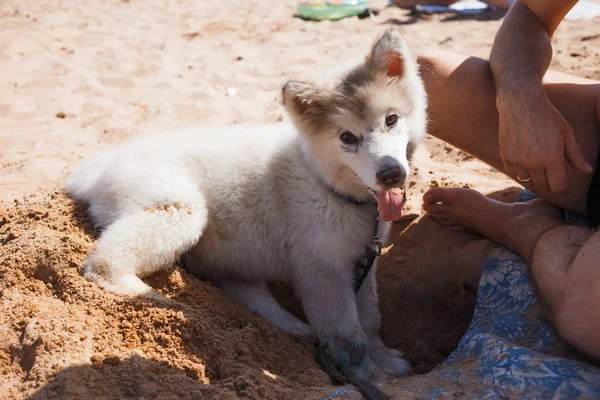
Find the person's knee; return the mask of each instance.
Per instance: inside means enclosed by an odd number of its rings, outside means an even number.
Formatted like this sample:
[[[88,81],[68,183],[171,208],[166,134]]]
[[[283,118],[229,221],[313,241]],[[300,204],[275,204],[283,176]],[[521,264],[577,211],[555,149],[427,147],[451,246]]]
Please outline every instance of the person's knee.
[[[416,51],[416,56],[422,75],[430,73],[442,69],[445,64],[445,60],[452,56],[452,54],[439,49],[431,48]]]
[[[573,225],[563,225],[548,230],[541,235],[538,239],[535,246],[532,259],[532,270],[535,280],[544,287],[549,287],[554,290],[558,287],[553,280],[555,279],[548,266],[561,270],[566,268],[566,270],[571,268],[579,250],[589,240],[593,233],[588,229]],[[569,238],[569,242],[565,243],[565,238]],[[560,282],[561,287],[567,282]]]
[[[554,326],[562,338],[577,349],[600,360],[600,313],[597,308],[600,303],[600,271],[597,267],[598,251],[600,244],[600,235],[589,229],[573,225],[564,225],[546,231],[537,241],[531,265],[531,272],[540,294],[540,300],[549,320]]]
[[[416,56],[420,73],[430,97],[434,97],[441,91],[451,91],[454,97],[457,91],[462,91],[463,93],[470,93],[469,90],[465,91],[465,86],[469,86],[474,96],[480,96],[484,92],[486,88],[490,90],[490,94],[495,95],[493,87],[493,80],[488,61],[475,57],[468,57],[452,53],[437,49],[429,49],[416,51]]]
[[[600,302],[600,281],[595,284],[589,286],[590,289],[572,296],[563,303],[554,313],[556,329],[561,337],[567,342],[582,352],[595,358],[600,359],[600,321],[600,314],[597,307]]]

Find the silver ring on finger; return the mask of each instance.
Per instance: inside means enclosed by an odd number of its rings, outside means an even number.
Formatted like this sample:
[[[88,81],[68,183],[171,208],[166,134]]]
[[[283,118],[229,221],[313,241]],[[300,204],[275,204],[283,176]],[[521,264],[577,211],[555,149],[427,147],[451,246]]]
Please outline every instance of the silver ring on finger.
[[[521,178],[517,175],[516,179],[520,182],[523,183],[527,183],[531,181],[532,179],[531,177],[524,179]]]

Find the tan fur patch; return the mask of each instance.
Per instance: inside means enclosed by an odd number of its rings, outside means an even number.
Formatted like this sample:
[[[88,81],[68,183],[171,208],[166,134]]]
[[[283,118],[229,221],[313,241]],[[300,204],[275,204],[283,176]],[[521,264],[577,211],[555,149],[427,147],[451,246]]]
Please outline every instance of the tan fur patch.
[[[186,212],[191,215],[193,211],[192,207],[178,203],[162,206],[158,207],[153,207],[145,208],[144,211],[152,213],[161,212],[166,212],[174,216],[178,211],[182,211]]]

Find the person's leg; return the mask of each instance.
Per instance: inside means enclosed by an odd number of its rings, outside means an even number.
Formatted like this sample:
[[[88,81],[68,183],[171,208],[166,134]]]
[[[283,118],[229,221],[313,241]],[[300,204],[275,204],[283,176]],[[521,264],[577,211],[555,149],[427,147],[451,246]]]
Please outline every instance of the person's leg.
[[[504,173],[504,166],[499,152],[498,137],[498,120],[493,79],[488,61],[472,57],[468,58],[444,52],[429,51],[418,54],[421,74],[425,84],[429,99],[429,133],[467,152]],[[549,72],[545,78],[545,88],[550,99],[571,125],[587,160],[595,166],[599,151],[600,133],[597,115],[597,108],[600,86],[598,82],[583,79],[564,74]],[[565,193],[538,193],[542,198],[560,207],[583,215],[587,215],[587,194],[592,176],[577,172],[568,166],[569,191]]]
[[[600,360],[600,312],[597,308],[600,304],[600,232],[576,226],[560,226],[546,232],[538,239],[531,264],[531,274],[539,289],[540,299],[547,316],[562,337],[579,350]]]
[[[597,309],[600,299],[600,234],[586,228],[566,225],[558,209],[549,203],[583,215],[587,215],[587,195],[593,176],[579,173],[569,168],[568,173],[569,191],[565,193],[539,193],[548,203],[538,199],[526,203],[506,204],[492,200],[473,190],[461,189],[434,188],[424,195],[424,208],[428,215],[443,223],[462,225],[506,246],[524,257],[530,267],[533,280],[538,290],[540,301],[550,321],[565,340],[583,352],[600,359],[600,314]],[[475,58],[465,58],[448,53],[422,53],[418,58],[429,99],[429,133],[460,148],[503,172],[504,168],[498,146],[498,123],[493,78],[487,61]],[[586,158],[592,165],[596,165],[599,151],[600,83],[551,72],[546,75],[545,86],[549,98],[571,125]]]
[[[424,208],[428,215],[445,224],[458,224],[477,232],[507,247],[521,255],[526,260],[542,306],[549,320],[563,338],[574,347],[591,356],[600,359],[600,313],[597,308],[600,303],[600,233],[584,227],[566,225],[558,208],[540,199],[524,203],[505,204],[488,198],[471,189],[433,188],[424,195]]]

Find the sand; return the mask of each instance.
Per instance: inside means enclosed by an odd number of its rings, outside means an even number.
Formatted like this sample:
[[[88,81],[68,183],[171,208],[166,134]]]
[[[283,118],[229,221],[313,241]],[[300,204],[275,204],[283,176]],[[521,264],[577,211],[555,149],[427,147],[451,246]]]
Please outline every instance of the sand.
[[[83,205],[73,203],[63,192],[64,177],[81,159],[141,133],[195,124],[287,121],[279,99],[281,83],[338,60],[362,55],[376,36],[391,25],[401,30],[413,48],[436,48],[483,57],[488,55],[502,14],[492,14],[487,20],[441,16],[417,18],[400,9],[384,9],[385,1],[372,2],[383,11],[374,19],[311,23],[293,17],[295,3],[257,0],[208,2],[186,1],[143,2],[134,0],[21,2],[8,0],[0,3],[0,66],[0,169],[0,398],[257,398],[315,398],[335,389],[313,359],[313,346],[300,344],[221,294],[219,290],[176,267],[147,280],[170,301],[124,299],[104,291],[80,277],[81,262],[92,251],[97,234],[91,227]],[[403,221],[396,224],[378,273],[383,318],[382,337],[389,346],[404,349],[419,375],[433,369],[453,350],[470,321],[482,261],[495,245],[486,239],[445,228],[421,216],[420,196],[430,185],[469,186],[512,202],[520,189],[496,171],[430,136],[417,153]],[[556,35],[553,69],[600,80],[598,24],[592,21],[565,22]],[[402,397],[404,383],[426,382],[421,375],[391,381],[384,389],[395,397]],[[297,301],[280,288],[278,297],[293,310],[298,308]],[[236,96],[226,96],[229,87],[238,90]]]

